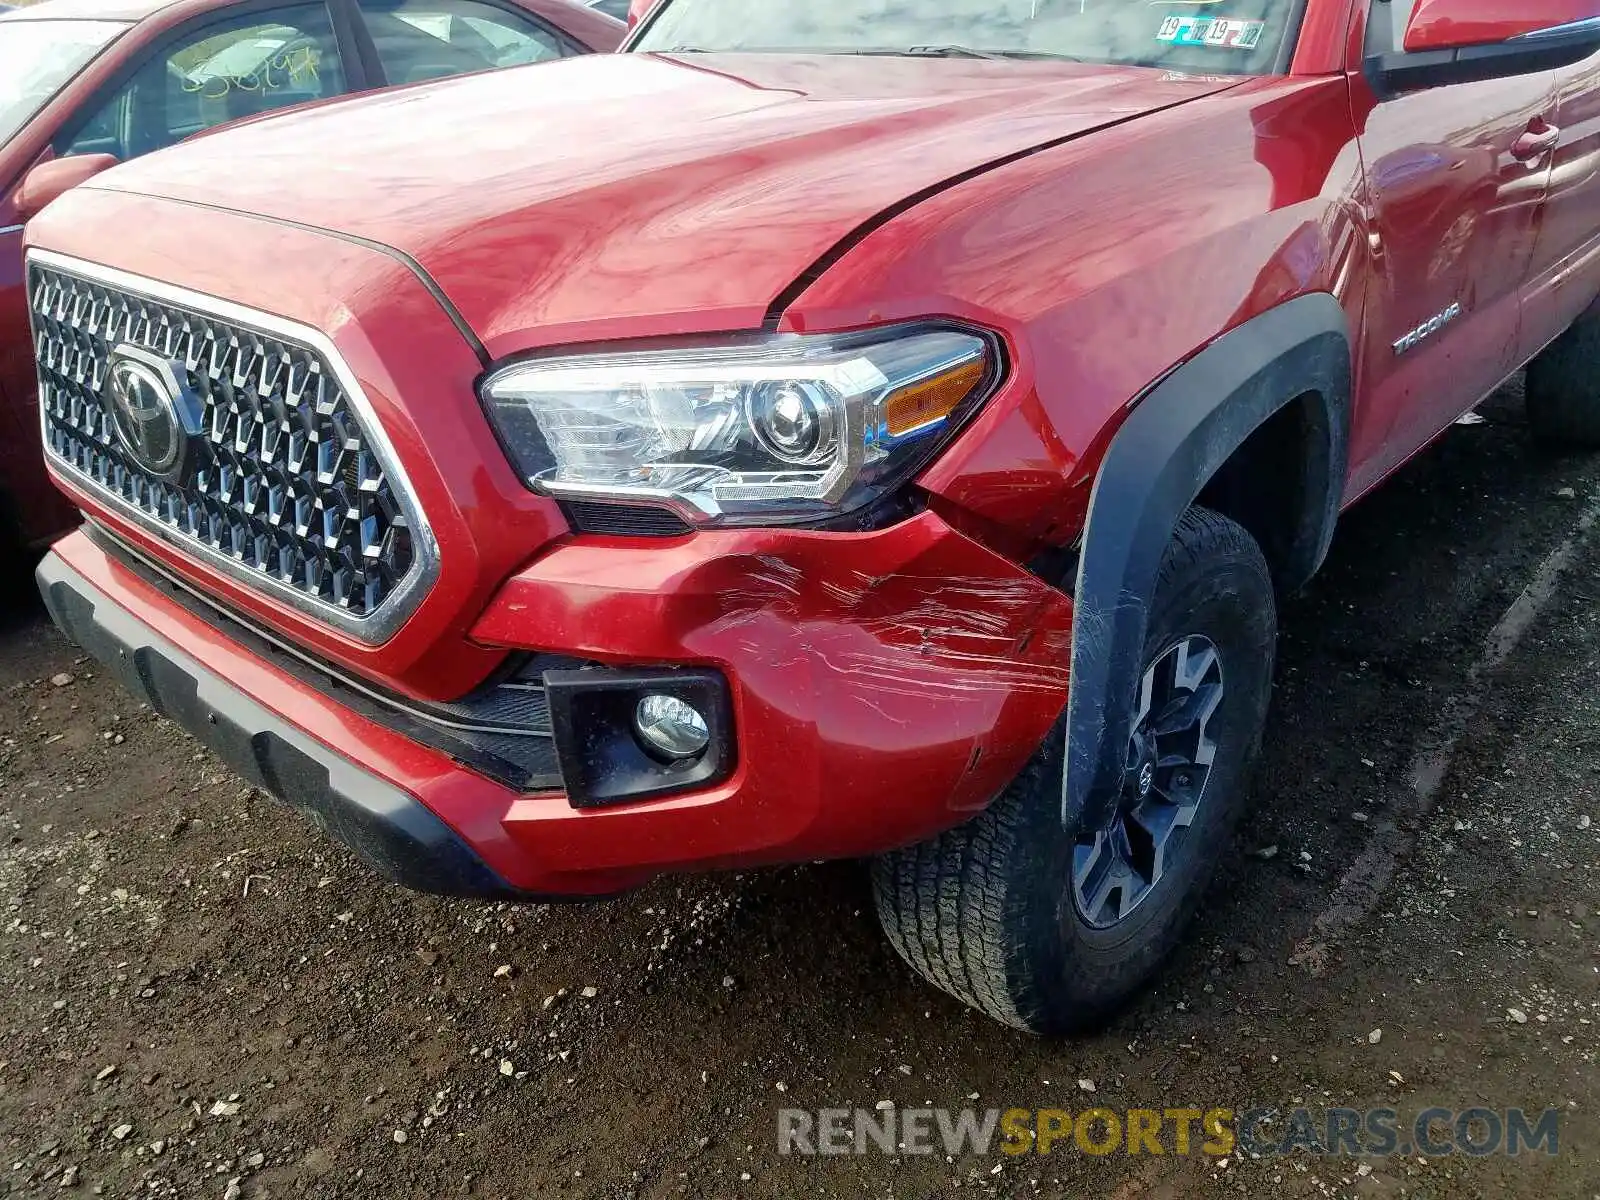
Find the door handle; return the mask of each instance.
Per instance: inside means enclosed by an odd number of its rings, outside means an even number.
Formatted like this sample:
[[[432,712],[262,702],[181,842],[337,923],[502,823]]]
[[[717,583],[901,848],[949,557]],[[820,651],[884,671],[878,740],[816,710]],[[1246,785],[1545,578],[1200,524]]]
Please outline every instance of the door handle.
[[[1555,149],[1559,143],[1562,131],[1558,128],[1540,120],[1531,124],[1527,130],[1513,144],[1511,152],[1514,158],[1524,162],[1534,162]]]

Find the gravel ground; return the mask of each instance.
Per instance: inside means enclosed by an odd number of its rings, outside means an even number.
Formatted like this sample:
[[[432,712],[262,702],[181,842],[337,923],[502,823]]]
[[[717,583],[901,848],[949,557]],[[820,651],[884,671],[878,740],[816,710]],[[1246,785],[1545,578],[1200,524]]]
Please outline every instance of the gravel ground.
[[[1596,909],[1600,902],[1600,552],[1579,521],[1600,498],[1600,460],[1542,456],[1528,445],[1514,392],[1504,395],[1347,517],[1326,574],[1287,610],[1275,713],[1247,820],[1202,921],[1161,984],[1100,1037],[1040,1043],[990,1024],[916,981],[880,943],[859,864],[665,881],[607,905],[519,908],[438,901],[386,887],[275,802],[240,783],[175,728],[137,706],[53,631],[35,606],[16,606],[0,634],[0,1194],[141,1196],[666,1197],[1205,1196],[1600,1197]],[[1561,1155],[1511,1159],[1164,1157],[947,1158],[904,1154],[806,1160],[778,1155],[777,1109],[834,1106],[1085,1107],[1087,1090],[1107,1107],[1560,1108]],[[1509,654],[1485,657],[1485,638],[1564,542],[1550,599]],[[1412,785],[1418,760],[1444,768],[1425,796]]]

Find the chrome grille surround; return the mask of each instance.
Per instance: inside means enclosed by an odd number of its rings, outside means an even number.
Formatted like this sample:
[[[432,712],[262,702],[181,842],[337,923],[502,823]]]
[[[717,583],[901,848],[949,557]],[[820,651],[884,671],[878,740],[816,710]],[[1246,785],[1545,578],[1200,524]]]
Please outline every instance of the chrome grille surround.
[[[439,574],[438,546],[398,456],[353,374],[325,334],[296,322],[164,283],[51,252],[32,249],[27,262],[30,316],[39,368],[39,405],[46,456],[57,471],[105,505],[189,557],[368,644],[383,643],[414,613]],[[202,402],[195,460],[182,479],[168,484],[145,473],[117,441],[103,396],[108,359],[117,345],[133,345],[169,358]]]

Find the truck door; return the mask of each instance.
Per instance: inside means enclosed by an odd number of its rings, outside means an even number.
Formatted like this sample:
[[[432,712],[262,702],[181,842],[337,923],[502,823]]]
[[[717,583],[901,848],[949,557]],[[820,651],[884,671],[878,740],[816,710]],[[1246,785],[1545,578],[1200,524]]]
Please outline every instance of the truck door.
[[[1600,292],[1600,57],[1599,53],[1556,73],[1556,106],[1547,136],[1551,138],[1549,187],[1535,249],[1532,286],[1524,310],[1523,357],[1530,358],[1572,324]]]
[[[1352,97],[1361,151],[1373,258],[1358,394],[1365,398],[1353,432],[1351,493],[1366,490],[1492,391],[1521,365],[1521,309],[1549,174],[1549,155],[1529,156],[1527,133],[1552,114],[1555,84],[1553,72],[1428,88],[1381,97],[1356,63],[1351,66]],[[1364,58],[1400,49],[1415,0],[1366,0]]]

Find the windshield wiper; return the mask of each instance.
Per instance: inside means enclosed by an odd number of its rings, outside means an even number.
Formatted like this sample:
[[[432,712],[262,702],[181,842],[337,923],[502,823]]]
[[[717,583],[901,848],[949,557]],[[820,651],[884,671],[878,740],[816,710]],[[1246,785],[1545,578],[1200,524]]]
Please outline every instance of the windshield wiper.
[[[915,57],[937,57],[970,58],[1002,60],[1010,56],[1006,53],[985,50],[958,45],[922,45],[911,47],[904,51],[905,55]]]
[[[989,59],[993,60],[1046,59],[1079,62],[1086,61],[1071,55],[1041,50],[1017,49],[991,50],[955,45],[929,45],[912,47],[898,53],[915,57],[940,57]]]
[[[951,44],[940,44],[897,48],[830,46],[795,47],[728,47],[717,49],[688,45],[678,45],[661,48],[650,48],[639,52],[663,54],[771,54],[965,58],[995,60],[1055,60],[1077,62],[1088,61],[1074,56],[1050,51],[1019,49],[990,50]]]

